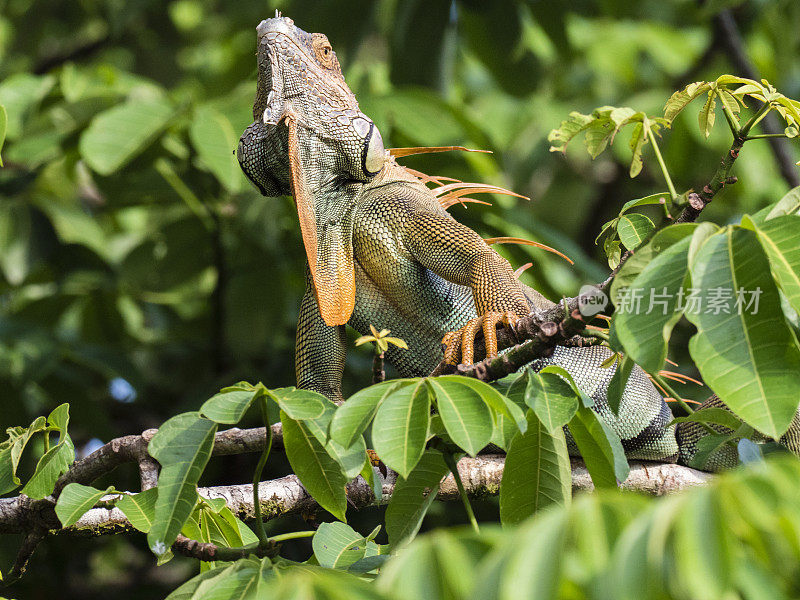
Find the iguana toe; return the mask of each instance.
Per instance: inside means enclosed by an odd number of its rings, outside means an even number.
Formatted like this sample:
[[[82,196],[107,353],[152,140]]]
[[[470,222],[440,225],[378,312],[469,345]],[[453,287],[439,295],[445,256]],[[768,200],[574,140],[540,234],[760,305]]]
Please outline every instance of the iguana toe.
[[[445,361],[449,364],[454,365],[459,363],[469,365],[473,363],[475,355],[474,344],[476,335],[482,331],[484,338],[487,358],[497,356],[498,350],[496,326],[500,323],[512,329],[518,319],[517,315],[510,311],[501,312],[491,311],[480,317],[471,319],[459,330],[446,334],[442,341],[444,347]]]

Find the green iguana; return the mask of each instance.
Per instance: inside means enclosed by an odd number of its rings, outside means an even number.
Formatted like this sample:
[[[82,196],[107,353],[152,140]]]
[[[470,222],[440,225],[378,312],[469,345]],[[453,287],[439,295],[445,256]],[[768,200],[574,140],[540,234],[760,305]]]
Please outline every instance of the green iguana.
[[[371,325],[388,329],[408,343],[409,350],[391,347],[386,356],[404,377],[428,375],[442,359],[469,364],[474,360],[474,337],[482,331],[487,355],[497,354],[496,325],[512,326],[518,318],[555,305],[535,290],[520,283],[511,267],[480,236],[448,215],[446,208],[471,192],[508,192],[493,186],[455,182],[432,189],[425,184],[434,179],[399,165],[384,145],[376,125],[360,110],[356,99],[345,82],[335,54],[325,34],[309,34],[296,27],[291,19],[277,15],[258,24],[258,79],[253,114],[255,120],[242,135],[236,154],[244,172],[265,196],[293,195],[307,258],[307,285],[300,309],[296,346],[297,387],[315,390],[334,400],[342,401],[341,380],[345,357],[345,324],[367,335]],[[605,346],[557,347],[551,357],[535,362],[535,368],[554,363],[568,370],[578,386],[595,400],[594,408],[619,436],[629,458],[687,462],[701,433],[696,423],[676,432],[668,406],[642,369],[635,366],[627,383],[617,416],[612,413],[606,400],[607,386],[616,368],[602,365],[612,354]],[[800,419],[797,415],[789,441],[796,451],[800,440]]]

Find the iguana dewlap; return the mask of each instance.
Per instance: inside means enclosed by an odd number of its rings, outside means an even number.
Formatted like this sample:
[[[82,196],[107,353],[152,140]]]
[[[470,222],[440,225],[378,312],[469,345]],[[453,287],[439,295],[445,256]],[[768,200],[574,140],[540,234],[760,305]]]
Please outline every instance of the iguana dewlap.
[[[535,290],[519,283],[509,263],[490,248],[482,238],[447,214],[442,201],[414,173],[398,165],[384,150],[381,136],[371,119],[363,114],[344,80],[339,64],[326,36],[300,31],[290,19],[278,16],[258,24],[258,82],[252,123],[242,135],[237,154],[244,172],[265,196],[292,195],[295,200],[308,263],[306,292],[302,300],[297,330],[296,365],[298,387],[319,391],[334,400],[341,400],[341,380],[345,357],[345,323],[367,335],[371,324],[407,341],[408,350],[391,347],[386,356],[403,376],[425,376],[443,359],[442,340],[446,339],[448,359],[470,362],[474,334],[483,329],[490,353],[496,324],[554,305]],[[567,369],[581,388],[595,399],[595,410],[617,432],[629,457],[674,461],[679,455],[675,427],[666,427],[672,417],[666,403],[642,370],[635,366],[624,392],[618,415],[612,414],[606,401],[606,389],[616,367],[601,366],[611,353],[607,347],[558,347],[551,358],[537,361],[538,368],[552,362]],[[699,433],[687,429],[684,433],[687,449]]]

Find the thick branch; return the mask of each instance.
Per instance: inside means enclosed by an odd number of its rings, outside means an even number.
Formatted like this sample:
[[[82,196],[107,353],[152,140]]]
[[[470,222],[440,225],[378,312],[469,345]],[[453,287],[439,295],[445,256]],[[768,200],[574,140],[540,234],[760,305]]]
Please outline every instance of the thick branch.
[[[706,484],[714,475],[678,465],[632,461],[630,474],[622,488],[657,495],[669,494],[689,487]],[[260,483],[259,490],[262,513],[267,520],[285,515],[311,512],[319,507],[294,474],[282,478]],[[498,494],[502,477],[505,457],[501,455],[481,455],[475,458],[465,457],[458,462],[458,469],[469,498],[479,498]],[[62,530],[58,533],[85,535],[100,535],[133,531],[130,523],[119,509],[96,508],[87,512],[74,526]],[[205,498],[223,498],[231,510],[244,520],[252,519],[254,514],[252,484],[237,485],[200,488],[198,493]],[[388,502],[394,490],[395,478],[393,473],[384,478],[376,468],[375,473],[382,483],[382,497],[376,500],[370,485],[360,476],[347,485],[348,505],[357,509]],[[580,459],[572,459],[573,491],[585,491],[594,489],[587,471]],[[438,500],[453,501],[460,499],[453,475],[448,475],[441,484]],[[10,527],[6,524],[5,533],[24,531],[22,527]],[[193,548],[195,553],[204,549]]]
[[[53,495],[41,500],[35,500],[23,495],[10,498],[0,498],[0,534],[24,532],[37,528],[48,530],[60,529],[60,524],[54,512],[55,502],[61,490],[69,483],[75,482],[88,485],[100,477],[109,473],[119,465],[133,462],[138,463],[143,490],[154,487],[157,482],[158,465],[147,453],[147,445],[158,430],[150,429],[139,435],[125,436],[112,440],[88,456],[74,463],[66,473],[59,478]],[[263,449],[266,437],[264,427],[248,429],[231,428],[216,434],[212,456],[258,452]],[[273,446],[282,446],[282,428],[280,424],[272,425],[273,437]],[[125,517],[116,509],[117,513],[111,516],[109,521],[112,525]]]

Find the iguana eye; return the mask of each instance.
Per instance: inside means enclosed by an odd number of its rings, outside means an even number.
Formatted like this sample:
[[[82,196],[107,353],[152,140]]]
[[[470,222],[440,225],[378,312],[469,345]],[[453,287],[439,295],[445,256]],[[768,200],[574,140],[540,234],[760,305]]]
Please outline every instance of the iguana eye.
[[[314,37],[312,45],[317,58],[325,67],[329,68],[333,67],[334,54],[331,45],[325,36]]]

